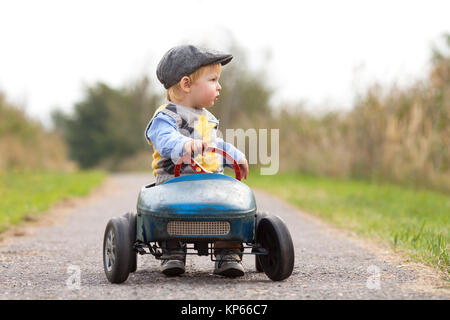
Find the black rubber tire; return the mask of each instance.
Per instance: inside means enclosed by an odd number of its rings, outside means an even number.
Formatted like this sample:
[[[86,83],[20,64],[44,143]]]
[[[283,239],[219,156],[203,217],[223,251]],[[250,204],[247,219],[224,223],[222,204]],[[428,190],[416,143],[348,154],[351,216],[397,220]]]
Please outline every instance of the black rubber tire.
[[[266,275],[273,281],[281,281],[289,277],[292,273],[294,265],[294,249],[290,233],[282,219],[277,216],[266,216],[259,221],[256,236],[257,243],[261,244],[262,247],[268,251],[268,255],[260,255],[259,258],[263,269]]]
[[[260,260],[259,255],[255,255],[255,267],[257,272],[264,272],[262,264]]]
[[[255,230],[257,230],[259,222],[260,222],[262,218],[266,217],[269,214],[266,212],[258,212],[256,213]],[[262,264],[261,264],[259,255],[255,255],[255,267],[257,272],[264,272]],[[255,232],[256,234],[256,231]]]
[[[131,244],[132,245],[136,242],[137,222],[137,217],[136,213],[129,212],[124,215],[127,220],[128,220],[129,224],[129,232]],[[134,273],[137,269],[137,260],[138,254],[132,247],[131,251],[132,249],[130,260],[130,268],[129,273]]]
[[[103,246],[103,259],[104,269],[107,279],[112,283],[121,283],[127,280],[129,275],[131,255],[131,244],[129,232],[129,221],[124,217],[119,218],[113,217],[108,223],[105,230]],[[113,237],[112,242],[114,247],[115,260],[108,269],[107,265],[107,261],[105,253],[107,242],[112,232]]]

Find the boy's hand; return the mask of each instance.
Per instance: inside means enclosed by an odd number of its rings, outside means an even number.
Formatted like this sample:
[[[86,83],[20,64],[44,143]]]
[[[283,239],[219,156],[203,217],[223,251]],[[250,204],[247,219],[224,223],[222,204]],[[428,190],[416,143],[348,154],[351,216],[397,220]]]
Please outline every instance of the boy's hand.
[[[207,147],[207,143],[202,140],[198,139],[194,139],[190,141],[185,143],[183,150],[184,153],[190,153],[192,157],[193,156],[200,154],[205,157],[205,151]]]
[[[240,159],[238,163],[241,170],[242,176],[243,178],[247,179],[248,175],[248,163],[245,157],[244,157]]]

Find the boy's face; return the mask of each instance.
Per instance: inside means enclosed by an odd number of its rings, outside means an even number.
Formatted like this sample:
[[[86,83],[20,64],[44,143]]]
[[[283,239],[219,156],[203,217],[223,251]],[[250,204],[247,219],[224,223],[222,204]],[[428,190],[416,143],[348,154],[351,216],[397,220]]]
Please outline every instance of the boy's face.
[[[199,107],[212,107],[219,97],[219,93],[221,89],[219,82],[220,74],[216,72],[212,71],[207,71],[198,79],[192,84],[191,89],[191,94],[194,104]]]

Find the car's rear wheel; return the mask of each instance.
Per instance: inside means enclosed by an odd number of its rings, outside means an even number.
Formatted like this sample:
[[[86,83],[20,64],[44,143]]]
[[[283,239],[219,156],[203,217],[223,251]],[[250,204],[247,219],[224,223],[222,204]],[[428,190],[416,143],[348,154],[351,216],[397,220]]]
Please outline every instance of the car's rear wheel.
[[[262,247],[268,251],[267,255],[260,255],[259,260],[264,271],[269,278],[274,281],[280,281],[289,277],[292,273],[294,265],[294,249],[290,233],[282,219],[277,216],[266,216],[260,220],[257,229],[256,240]]]
[[[114,217],[109,221],[105,230],[103,246],[103,256],[104,268],[107,279],[112,283],[123,283],[128,277],[130,272],[131,250],[131,244],[129,232],[129,221],[124,217],[118,218]]]

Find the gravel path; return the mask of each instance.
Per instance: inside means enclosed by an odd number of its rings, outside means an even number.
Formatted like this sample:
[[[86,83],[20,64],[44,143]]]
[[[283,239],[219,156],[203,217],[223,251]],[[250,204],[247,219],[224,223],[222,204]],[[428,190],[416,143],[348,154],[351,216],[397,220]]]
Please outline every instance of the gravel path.
[[[296,255],[295,267],[292,276],[283,282],[272,282],[262,273],[255,272],[254,256],[244,256],[245,277],[230,280],[213,274],[213,263],[208,257],[188,256],[186,273],[179,277],[167,278],[158,271],[159,261],[149,255],[138,257],[138,270],[123,284],[113,285],[108,282],[104,274],[102,260],[102,245],[104,229],[109,219],[135,209],[137,195],[141,186],[152,181],[151,174],[112,175],[106,183],[108,187],[103,191],[71,209],[70,215],[66,215],[63,222],[37,228],[32,232],[20,237],[9,237],[0,244],[0,299],[449,299],[448,291],[428,293],[412,289],[406,285],[415,281],[417,275],[410,269],[389,263],[341,233],[330,230],[319,222],[275,197],[261,191],[255,191],[258,210],[280,215],[287,224],[293,238]]]

